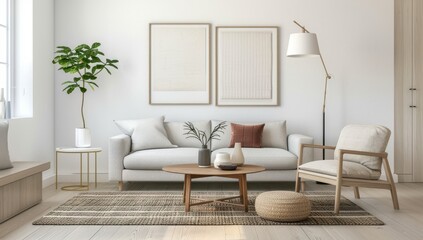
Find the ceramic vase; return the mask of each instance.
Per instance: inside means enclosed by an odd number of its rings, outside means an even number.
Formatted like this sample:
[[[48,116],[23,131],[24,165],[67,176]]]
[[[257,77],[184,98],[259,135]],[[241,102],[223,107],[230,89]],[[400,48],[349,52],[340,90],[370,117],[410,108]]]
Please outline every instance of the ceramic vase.
[[[241,143],[237,142],[239,143],[235,143],[233,151],[231,157],[231,161],[232,163],[237,165],[238,166],[242,166],[244,163],[244,157],[241,146]]]
[[[85,128],[76,128],[75,131],[75,146],[79,148],[90,147],[91,145],[91,134],[89,129]]]
[[[211,162],[210,160],[210,156],[211,154],[210,149],[207,148],[207,145],[203,145],[201,149],[199,150],[198,155],[198,166],[201,167],[210,167]]]
[[[227,153],[220,152],[216,154],[216,157],[214,161],[214,166],[215,168],[219,168],[219,165],[224,164],[226,164],[231,163],[230,159],[230,155]]]

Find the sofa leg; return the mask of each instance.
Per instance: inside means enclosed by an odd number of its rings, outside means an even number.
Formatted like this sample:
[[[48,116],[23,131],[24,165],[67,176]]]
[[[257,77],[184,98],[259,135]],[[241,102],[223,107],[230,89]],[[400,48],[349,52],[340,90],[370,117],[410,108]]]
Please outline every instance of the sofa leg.
[[[118,187],[119,191],[122,191],[124,186],[124,185],[123,181],[119,181],[118,183]]]

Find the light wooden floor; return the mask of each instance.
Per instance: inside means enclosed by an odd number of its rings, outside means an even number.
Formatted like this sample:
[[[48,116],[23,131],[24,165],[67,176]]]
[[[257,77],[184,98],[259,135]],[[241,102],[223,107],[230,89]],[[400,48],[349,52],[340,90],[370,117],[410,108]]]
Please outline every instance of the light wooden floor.
[[[385,226],[233,226],[103,226],[33,226],[32,222],[78,193],[55,190],[53,185],[43,189],[43,202],[0,225],[0,239],[76,239],[80,240],[87,239],[199,239],[203,240],[210,239],[337,239],[367,239],[371,240],[380,239],[423,239],[423,183],[397,184],[401,211],[393,210],[389,192],[385,190],[361,189],[361,200],[354,200],[352,189],[347,188],[343,189],[342,195],[348,198],[385,222]],[[182,183],[134,183],[126,185],[128,190],[175,190],[182,189]],[[293,183],[249,183],[248,190],[293,190]],[[235,183],[194,183],[193,190],[229,190],[238,188]],[[308,190],[334,190],[332,186],[310,183],[306,185]],[[117,184],[101,183],[96,191],[112,191],[117,190]]]

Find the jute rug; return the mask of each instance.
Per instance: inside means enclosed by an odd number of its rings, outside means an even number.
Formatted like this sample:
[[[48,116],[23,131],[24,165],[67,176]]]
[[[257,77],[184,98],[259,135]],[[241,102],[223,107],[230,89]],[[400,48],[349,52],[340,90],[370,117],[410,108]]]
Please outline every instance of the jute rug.
[[[305,192],[306,196],[310,199],[312,206],[311,214],[308,219],[300,222],[292,223],[273,222],[260,218],[255,211],[254,204],[255,198],[261,192],[249,192],[249,212],[244,212],[242,208],[225,204],[215,203],[204,205],[191,206],[191,212],[185,213],[181,192],[151,192],[128,191],[124,192],[86,192],[72,198],[45,216],[32,223],[36,225],[383,225],[384,223],[347,199],[342,198],[339,216],[333,215],[334,197],[334,192]],[[225,196],[237,196],[238,192],[193,192],[191,197],[214,198]],[[232,201],[240,201],[236,199]]]

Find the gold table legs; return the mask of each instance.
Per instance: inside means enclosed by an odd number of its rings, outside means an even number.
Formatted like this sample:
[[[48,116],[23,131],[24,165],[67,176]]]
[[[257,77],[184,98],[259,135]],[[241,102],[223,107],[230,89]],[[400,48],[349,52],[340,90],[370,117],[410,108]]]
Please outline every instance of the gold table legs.
[[[89,190],[89,186],[90,180],[89,181],[90,169],[89,171],[90,163],[90,153],[88,152],[84,153],[86,154],[87,168],[87,175],[86,184],[83,183],[83,154],[85,154],[81,152],[80,154],[79,152],[80,158],[80,180],[79,185],[70,185],[61,187],[62,190],[69,191],[85,191]],[[57,190],[58,187],[58,160],[59,152],[56,151],[56,165],[55,170],[56,168],[55,184]],[[97,188],[97,152],[93,152],[95,157],[94,164],[95,162],[95,188]]]

